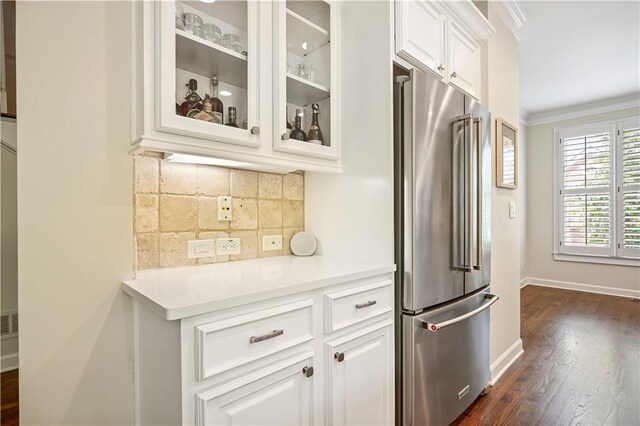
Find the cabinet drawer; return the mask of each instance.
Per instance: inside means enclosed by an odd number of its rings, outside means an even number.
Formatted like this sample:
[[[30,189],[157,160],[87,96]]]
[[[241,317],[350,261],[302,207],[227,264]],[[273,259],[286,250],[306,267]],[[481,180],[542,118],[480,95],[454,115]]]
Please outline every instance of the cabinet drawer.
[[[393,301],[393,288],[391,280],[384,280],[328,294],[325,295],[325,333],[330,333],[379,315],[392,311]]]
[[[209,323],[195,326],[196,376],[199,381],[275,353],[312,340],[312,306],[314,302],[310,299],[305,300]]]

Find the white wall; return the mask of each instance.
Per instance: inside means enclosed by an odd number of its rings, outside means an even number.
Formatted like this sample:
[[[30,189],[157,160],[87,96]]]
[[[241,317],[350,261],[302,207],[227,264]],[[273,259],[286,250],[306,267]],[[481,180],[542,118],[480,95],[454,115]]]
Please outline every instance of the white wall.
[[[528,183],[527,144],[527,131],[525,123],[519,122],[518,132],[519,144],[518,148],[519,152],[518,164],[519,170],[518,177],[519,181],[518,186],[517,213],[519,225],[520,255],[520,275],[521,285],[523,280],[527,275],[527,241],[528,205],[527,201]]]
[[[517,213],[523,211],[521,205],[523,185],[514,190],[495,187],[495,137],[496,133],[495,120],[500,118],[517,127],[519,123],[519,43],[510,30],[499,17],[490,2],[488,12],[490,21],[496,29],[496,33],[492,35],[486,47],[485,58],[487,65],[487,87],[483,89],[483,94],[486,98],[486,104],[492,115],[492,137],[494,141],[492,205],[492,292],[499,294],[502,299],[491,308],[491,334],[490,357],[492,364],[508,349],[520,339],[520,276],[521,248],[520,241],[523,216],[518,214],[515,219],[509,219],[509,201],[515,201]]]
[[[629,109],[620,111],[595,115],[569,120],[527,127],[527,173],[529,182],[527,194],[528,217],[527,226],[527,259],[526,268],[528,277],[533,278],[632,290],[640,290],[640,271],[638,267],[558,261],[553,260],[553,151],[554,127],[570,126],[592,121],[616,119],[640,114],[639,109]]]
[[[0,256],[1,260],[0,273],[0,311],[4,313],[18,309],[18,294],[17,284],[18,280],[17,249],[17,156],[8,149],[2,148],[0,152],[1,190],[1,221],[0,225],[1,233],[1,243]],[[18,362],[18,337],[13,337],[0,340],[1,371],[17,368]],[[3,118],[0,123],[0,139],[15,149],[17,146],[15,127],[16,128],[15,120]]]
[[[394,263],[393,230],[393,174],[392,69],[390,28],[391,22],[391,9],[388,2],[341,2],[342,12],[341,95],[342,109],[342,159],[345,173],[338,175],[325,175],[314,173],[305,173],[305,229],[318,237],[320,254],[344,257],[362,261]]]
[[[42,2],[17,3],[17,81],[20,151],[18,162],[19,261],[20,357],[20,409],[22,425],[65,424],[133,424],[133,399],[130,306],[120,289],[120,280],[133,274],[132,219],[132,159],[127,153],[130,136],[130,34],[130,5],[126,2]]]

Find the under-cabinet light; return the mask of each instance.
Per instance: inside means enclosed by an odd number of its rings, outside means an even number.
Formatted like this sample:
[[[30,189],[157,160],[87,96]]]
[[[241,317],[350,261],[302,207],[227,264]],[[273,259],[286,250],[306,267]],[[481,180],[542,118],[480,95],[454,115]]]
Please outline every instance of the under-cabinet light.
[[[250,168],[252,165],[248,163],[238,162],[238,161],[216,158],[194,155],[170,153],[165,156],[165,160],[170,162],[183,163],[201,164],[234,168]]]
[[[224,90],[222,91],[220,91],[219,94],[221,96],[231,96],[232,94],[231,92]]]
[[[200,0],[201,2],[206,3],[213,3],[217,0]]]
[[[164,157],[165,160],[170,162],[208,165],[249,170],[261,171],[264,172],[284,174],[292,172],[296,170],[296,168],[276,165],[255,164],[225,159],[208,157],[204,156],[186,154],[166,153]]]

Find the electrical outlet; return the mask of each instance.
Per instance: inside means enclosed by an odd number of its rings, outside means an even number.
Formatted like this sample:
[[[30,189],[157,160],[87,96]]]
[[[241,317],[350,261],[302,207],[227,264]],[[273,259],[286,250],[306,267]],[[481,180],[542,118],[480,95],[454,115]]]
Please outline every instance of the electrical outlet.
[[[263,237],[262,250],[265,251],[279,250],[282,249],[282,235],[265,235]]]
[[[216,240],[216,253],[218,256],[223,255],[235,255],[241,253],[241,242],[240,238],[220,238]]]
[[[218,196],[218,221],[232,221],[232,196]]]
[[[516,204],[514,201],[510,201],[512,202],[509,202],[509,218],[513,219],[514,218],[516,217]]]
[[[189,240],[188,243],[188,257],[189,259],[193,258],[212,257],[214,256],[214,240]]]

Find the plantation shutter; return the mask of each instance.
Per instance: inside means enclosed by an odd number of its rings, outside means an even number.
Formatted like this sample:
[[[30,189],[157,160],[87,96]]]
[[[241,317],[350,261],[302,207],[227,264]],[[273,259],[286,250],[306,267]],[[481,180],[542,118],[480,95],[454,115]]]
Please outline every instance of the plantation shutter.
[[[611,255],[613,248],[613,209],[614,203],[613,178],[613,124],[603,123],[560,131],[559,148],[559,179],[560,183],[559,196],[559,252],[569,254],[602,255]]]
[[[618,255],[624,257],[640,257],[640,120],[636,119],[623,121],[618,123],[618,162],[619,166],[618,175],[618,189],[617,193],[618,201],[617,216],[618,224]]]

